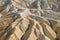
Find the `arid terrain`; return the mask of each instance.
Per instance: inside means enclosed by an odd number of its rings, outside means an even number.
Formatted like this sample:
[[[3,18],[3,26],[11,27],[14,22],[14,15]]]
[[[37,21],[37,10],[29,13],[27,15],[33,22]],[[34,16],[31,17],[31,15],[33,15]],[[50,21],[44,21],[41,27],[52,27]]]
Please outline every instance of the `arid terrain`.
[[[0,0],[0,40],[60,40],[60,0]]]

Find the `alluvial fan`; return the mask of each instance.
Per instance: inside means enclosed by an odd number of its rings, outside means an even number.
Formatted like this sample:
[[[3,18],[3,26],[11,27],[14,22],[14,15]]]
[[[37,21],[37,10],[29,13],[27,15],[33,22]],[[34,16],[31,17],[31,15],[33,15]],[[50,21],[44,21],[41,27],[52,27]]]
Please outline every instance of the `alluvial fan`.
[[[60,0],[0,0],[0,40],[60,40]]]

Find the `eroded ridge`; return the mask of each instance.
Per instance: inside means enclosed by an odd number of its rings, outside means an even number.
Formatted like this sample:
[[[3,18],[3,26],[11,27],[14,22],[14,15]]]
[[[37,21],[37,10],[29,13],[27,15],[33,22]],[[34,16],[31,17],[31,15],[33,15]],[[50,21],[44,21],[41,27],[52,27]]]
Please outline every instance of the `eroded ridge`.
[[[58,0],[1,0],[0,3],[0,40],[60,40],[60,13],[59,15],[60,11],[60,1]]]

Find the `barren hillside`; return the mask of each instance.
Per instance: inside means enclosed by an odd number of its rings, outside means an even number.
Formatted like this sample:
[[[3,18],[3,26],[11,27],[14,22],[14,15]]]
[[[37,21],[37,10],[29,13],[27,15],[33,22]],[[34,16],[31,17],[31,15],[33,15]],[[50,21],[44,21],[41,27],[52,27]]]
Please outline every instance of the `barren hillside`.
[[[0,0],[0,40],[60,40],[60,0]]]

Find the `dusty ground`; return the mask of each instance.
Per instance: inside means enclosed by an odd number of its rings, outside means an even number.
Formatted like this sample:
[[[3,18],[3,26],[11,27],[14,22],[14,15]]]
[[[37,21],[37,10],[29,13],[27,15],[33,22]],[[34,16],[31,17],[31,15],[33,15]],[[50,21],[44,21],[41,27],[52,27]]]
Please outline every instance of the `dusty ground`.
[[[60,0],[0,0],[0,40],[60,40]]]

